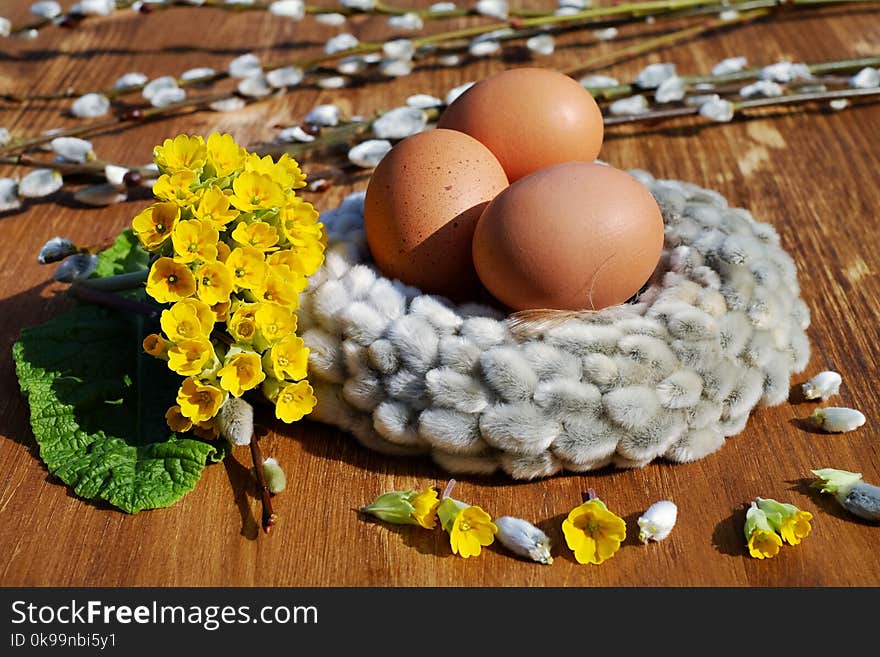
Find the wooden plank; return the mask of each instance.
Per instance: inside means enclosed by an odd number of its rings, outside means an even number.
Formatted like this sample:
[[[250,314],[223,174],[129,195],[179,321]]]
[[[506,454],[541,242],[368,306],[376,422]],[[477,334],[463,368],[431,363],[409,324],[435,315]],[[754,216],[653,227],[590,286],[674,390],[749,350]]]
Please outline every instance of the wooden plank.
[[[517,560],[495,545],[476,560],[452,556],[445,533],[364,521],[354,510],[383,491],[446,483],[447,476],[429,461],[389,458],[365,450],[351,436],[313,422],[271,427],[262,447],[286,466],[288,490],[275,499],[280,522],[270,537],[258,533],[259,505],[249,473],[247,449],[208,469],[195,490],[172,508],[130,515],[76,498],[40,465],[10,357],[0,360],[0,552],[2,585],[315,586],[868,586],[880,584],[880,561],[874,558],[877,528],[854,520],[805,485],[811,468],[834,467],[864,472],[866,480],[880,483],[880,451],[877,440],[880,289],[878,243],[877,145],[880,141],[880,106],[874,104],[843,111],[766,111],[733,124],[700,126],[691,120],[668,127],[611,129],[600,157],[622,168],[645,168],[659,177],[683,179],[721,191],[732,203],[775,225],[797,264],[803,295],[812,312],[810,364],[794,383],[828,367],[843,373],[844,386],[836,403],[862,409],[869,424],[848,435],[806,433],[798,422],[812,411],[813,404],[787,404],[755,412],[744,431],[707,459],[684,465],[657,463],[630,472],[610,469],[519,484],[504,477],[461,477],[456,495],[500,515],[518,515],[539,524],[554,539],[556,562],[549,567]],[[297,23],[258,12],[235,15],[213,9],[177,9],[142,15],[129,11],[87,21],[73,31],[49,27],[34,41],[3,40],[0,64],[2,91],[20,94],[106,87],[125,71],[176,75],[196,65],[223,68],[232,56],[254,50],[268,63],[306,57],[339,30],[307,20]],[[195,113],[98,135],[92,140],[101,157],[131,165],[148,162],[153,145],[179,132],[228,131],[247,146],[270,140],[280,126],[297,122],[317,103],[338,102],[351,113],[367,114],[401,104],[413,92],[443,96],[448,89],[511,64],[487,58],[460,68],[419,70],[410,77],[337,91],[307,87],[233,114]],[[72,304],[34,255],[47,238],[61,233],[84,245],[107,243],[149,199],[145,196],[105,209],[78,208],[67,192],[0,217],[0,333],[5,354],[22,328],[46,320]],[[880,22],[866,9],[817,12],[815,16],[743,27],[620,64],[610,72],[627,80],[649,62],[673,60],[684,74],[704,72],[723,57],[744,53],[754,65],[782,59],[814,61],[876,54],[880,41]],[[560,523],[590,486],[627,521],[629,536],[617,556],[600,567],[577,565],[563,544]],[[813,535],[769,561],[752,560],[745,552],[742,527],[747,503],[757,495],[789,501],[815,514]],[[64,102],[0,107],[0,124],[22,135],[75,123],[61,113]],[[635,519],[655,500],[667,498],[679,504],[679,523],[667,541],[646,546],[637,543]],[[560,41],[574,44],[539,64],[568,67],[583,58],[592,37],[573,33]],[[365,187],[363,178],[309,197],[321,211],[334,207],[348,191]],[[358,17],[351,25],[360,38],[382,39],[387,33],[383,17]],[[2,0],[0,15],[25,19],[25,4]],[[322,168],[322,160],[305,162],[307,171]],[[616,46],[612,41],[588,51],[605,52]]]

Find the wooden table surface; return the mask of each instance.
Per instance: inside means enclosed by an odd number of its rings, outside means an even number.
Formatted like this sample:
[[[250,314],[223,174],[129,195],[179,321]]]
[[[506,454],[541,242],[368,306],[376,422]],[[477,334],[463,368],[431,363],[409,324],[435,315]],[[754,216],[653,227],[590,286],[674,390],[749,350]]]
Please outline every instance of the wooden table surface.
[[[239,447],[225,463],[208,467],[194,491],[170,508],[131,515],[77,498],[40,463],[9,349],[22,328],[43,322],[73,305],[62,285],[51,282],[52,268],[37,265],[37,250],[51,236],[66,235],[79,245],[109,242],[149,200],[148,194],[101,210],[79,206],[68,191],[0,216],[0,433],[0,583],[5,586],[355,586],[778,587],[880,586],[880,563],[876,550],[880,528],[854,519],[807,485],[813,468],[830,467],[863,472],[865,480],[880,484],[880,377],[880,188],[878,184],[880,105],[867,103],[837,113],[824,109],[763,111],[732,123],[707,125],[691,119],[650,127],[609,129],[600,157],[621,168],[648,168],[656,177],[681,179],[718,190],[733,204],[774,225],[797,264],[803,296],[811,311],[811,360],[793,385],[826,368],[841,372],[845,384],[834,403],[861,409],[869,420],[860,430],[837,436],[803,429],[814,403],[788,403],[754,412],[745,429],[707,459],[681,465],[658,462],[636,470],[605,470],[517,484],[505,477],[460,477],[455,495],[499,515],[516,515],[538,523],[554,539],[555,564],[544,566],[517,559],[496,545],[468,561],[451,554],[446,533],[363,521],[354,510],[384,491],[445,484],[448,476],[428,460],[385,457],[364,449],[350,435],[314,422],[274,427],[262,444],[287,470],[288,489],[274,499],[280,522],[269,536],[258,531],[260,504],[249,471],[249,450]],[[317,24],[311,17],[297,23],[261,12],[236,14],[211,8],[177,8],[145,15],[128,10],[85,21],[77,29],[45,28],[35,40],[0,39],[0,92],[21,94],[108,87],[122,73],[137,70],[153,77],[203,65],[223,69],[232,57],[253,50],[269,63],[308,55],[341,29]],[[270,141],[281,127],[297,124],[314,105],[332,101],[353,115],[395,107],[416,91],[443,96],[451,87],[521,63],[488,58],[455,68],[429,68],[404,78],[338,90],[308,86],[231,113],[196,112],[90,136],[100,157],[128,165],[149,162],[153,145],[180,132],[227,131],[245,146]],[[705,73],[723,57],[746,54],[752,66],[783,60],[812,62],[880,54],[880,22],[876,8],[817,10],[807,16],[743,26],[622,62],[604,71],[627,81],[650,62],[672,61],[683,74]],[[561,522],[590,486],[627,522],[629,536],[615,557],[600,566],[577,565],[562,539]],[[742,532],[745,508],[756,495],[790,502],[814,514],[813,533],[797,547],[785,546],[775,559],[761,561],[748,557]],[[0,103],[0,125],[21,136],[76,123],[63,113],[68,102]],[[636,519],[652,502],[670,498],[679,505],[679,522],[667,541],[643,546],[637,541]],[[563,68],[621,45],[577,33],[540,65]],[[367,184],[363,176],[307,197],[322,211],[336,206],[345,194]],[[377,39],[387,34],[384,18],[361,16],[350,21],[350,29],[362,38]],[[27,2],[0,0],[0,14],[18,23],[27,20]],[[320,158],[303,162],[307,172],[326,167]],[[24,174],[7,166],[0,175]]]

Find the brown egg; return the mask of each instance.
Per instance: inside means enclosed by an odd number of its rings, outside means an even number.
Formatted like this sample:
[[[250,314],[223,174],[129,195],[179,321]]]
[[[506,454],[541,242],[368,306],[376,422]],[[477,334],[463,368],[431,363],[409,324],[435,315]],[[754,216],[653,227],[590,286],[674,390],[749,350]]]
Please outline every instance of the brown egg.
[[[396,144],[379,163],[371,177],[366,191],[364,215],[367,242],[378,267],[387,276],[417,287],[425,292],[441,294],[458,300],[472,298],[478,285],[471,255],[472,239],[477,220],[488,202],[507,186],[508,182],[501,165],[488,149],[472,137],[457,131],[436,129],[416,134]]]
[[[474,85],[450,104],[440,117],[438,127],[462,131],[476,138],[491,150],[501,163],[511,182],[544,167],[568,161],[592,161],[597,157],[602,144],[604,129],[601,111],[591,94],[572,78],[555,71],[536,68],[518,68],[504,71],[484,79]]]
[[[542,169],[512,184],[488,205],[479,220],[473,240],[473,258],[480,280],[495,297],[513,309],[599,309],[624,302],[637,292],[650,277],[659,262],[664,241],[664,226],[660,209],[648,189],[627,173],[614,168],[588,162],[570,162]]]

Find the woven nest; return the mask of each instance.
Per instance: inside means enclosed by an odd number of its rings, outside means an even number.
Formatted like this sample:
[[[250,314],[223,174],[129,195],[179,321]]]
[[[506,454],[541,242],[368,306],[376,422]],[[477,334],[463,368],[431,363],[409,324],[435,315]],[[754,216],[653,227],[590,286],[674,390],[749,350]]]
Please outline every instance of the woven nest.
[[[719,193],[680,181],[656,180],[644,171],[630,171],[655,195],[666,223],[663,256],[647,288],[631,303],[595,312],[551,314],[533,322],[503,315],[493,308],[474,304],[456,304],[383,277],[371,262],[363,231],[363,193],[353,194],[322,216],[329,238],[326,261],[301,300],[300,325],[310,351],[310,376],[319,402],[312,418],[350,432],[366,447],[393,455],[428,454],[450,473],[488,474],[500,469],[515,479],[543,478],[563,470],[582,472],[606,466],[639,467],[659,458],[679,463],[699,459],[719,449],[726,438],[742,431],[757,405],[776,405],[788,398],[790,374],[803,370],[809,358],[809,310],[800,298],[794,261],[780,246],[774,227],[754,220],[748,211],[730,207]]]

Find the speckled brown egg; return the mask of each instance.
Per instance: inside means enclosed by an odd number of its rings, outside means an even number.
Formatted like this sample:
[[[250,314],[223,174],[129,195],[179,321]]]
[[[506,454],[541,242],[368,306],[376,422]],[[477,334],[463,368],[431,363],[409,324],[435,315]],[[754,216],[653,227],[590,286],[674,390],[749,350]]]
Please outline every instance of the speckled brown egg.
[[[479,81],[450,104],[440,117],[438,127],[465,132],[484,144],[498,158],[511,182],[544,167],[568,161],[593,161],[598,155],[602,144],[604,129],[602,114],[592,95],[576,81],[568,76],[552,70],[535,68],[518,68],[504,71]]]
[[[364,218],[367,242],[377,266],[386,276],[420,288],[423,292],[441,294],[457,300],[472,298],[479,285],[471,256],[472,240],[477,220],[489,201],[509,185],[504,170],[491,152],[477,140],[461,132],[441,129],[434,129],[413,135],[395,145],[378,164],[369,181],[365,197]]]
[[[600,309],[625,302],[645,284],[658,265],[664,241],[664,225],[659,207],[647,188],[624,171],[594,163],[570,162],[542,169],[513,183],[488,205],[479,220],[473,239],[473,258],[480,280],[497,299],[513,309]]]

